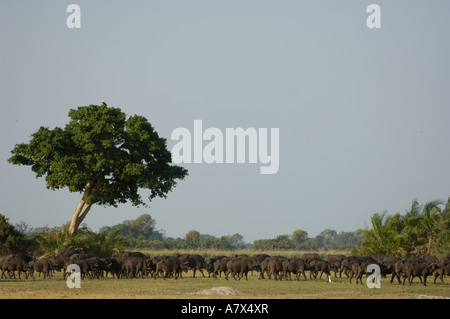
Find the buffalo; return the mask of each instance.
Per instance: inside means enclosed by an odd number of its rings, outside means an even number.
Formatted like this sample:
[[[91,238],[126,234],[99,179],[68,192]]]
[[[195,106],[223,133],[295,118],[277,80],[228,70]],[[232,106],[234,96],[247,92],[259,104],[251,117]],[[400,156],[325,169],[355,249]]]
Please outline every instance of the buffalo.
[[[437,266],[436,264],[423,262],[415,264],[416,263],[407,262],[404,266],[404,274],[403,285],[404,285],[407,278],[411,286],[414,277],[419,277],[420,281],[426,286],[426,278],[431,275],[436,270]],[[423,276],[423,281],[422,279]]]
[[[250,257],[234,257],[236,258],[232,258],[227,261],[227,270],[226,274],[225,279],[228,280],[228,275],[231,275],[236,281],[236,275],[238,275],[238,277],[239,281],[244,275],[247,281],[248,279],[247,275],[249,271],[256,268],[257,264],[256,260]]]
[[[314,259],[310,261],[309,265],[312,271],[310,272],[315,272],[317,277],[317,275],[320,271],[320,275],[319,278],[320,280],[324,272],[327,276],[328,281],[331,282],[330,275],[330,263],[324,260]]]
[[[272,275],[275,280],[282,279],[283,263],[287,258],[285,257],[279,256],[275,256],[277,257],[273,257],[269,258],[267,265],[267,270],[268,278],[271,279]]]
[[[434,282],[435,284],[438,277],[440,278],[442,283],[444,283],[444,276],[450,276],[450,257],[445,257],[440,261],[438,269],[436,270]]]
[[[25,254],[12,254],[4,257],[0,260],[1,264],[0,265],[2,272],[1,278],[5,277],[6,279],[5,271],[9,272],[8,273],[10,278],[15,278],[15,271],[19,272],[18,273],[19,279],[21,278],[21,273],[24,273],[26,278],[28,278],[28,271],[29,267],[28,264],[32,259],[31,257]]]
[[[450,263],[444,265],[439,267],[436,271],[434,281],[434,283],[436,283],[436,279],[439,277],[442,283],[444,283],[444,276],[450,276]]]
[[[303,275],[306,281],[307,279],[305,272],[306,267],[305,262],[303,259],[299,258],[294,258],[292,259],[287,259],[282,262],[283,277],[288,280],[288,274],[291,281],[292,277],[291,279],[291,273],[295,274],[297,280],[300,280],[300,276]]]
[[[186,255],[182,255],[179,257],[181,263],[186,264],[185,271],[189,270],[189,269],[193,270],[193,278],[195,278],[196,271],[200,271],[200,272],[205,279],[205,276],[203,272],[203,270],[206,266],[206,262],[204,257],[197,254],[184,254]]]
[[[159,277],[159,273],[163,273],[163,278],[165,279],[171,276],[173,276],[175,280],[176,279],[181,276],[182,271],[186,269],[187,269],[188,265],[186,261],[180,261],[179,257],[177,256],[169,256],[166,258],[162,258],[156,263],[156,267],[155,274],[154,278]]]
[[[147,263],[148,261],[146,257],[138,256],[133,256],[125,258],[125,259],[122,267],[124,271],[127,278],[132,278],[143,277],[147,275]]]
[[[228,261],[232,258],[228,257],[224,257],[217,260],[213,263],[214,269],[213,273],[213,277],[217,279],[217,276],[218,274],[220,278],[222,273],[225,275],[227,274],[227,265]]]
[[[47,258],[44,258],[40,259],[32,259],[32,260],[28,262],[28,266],[29,274],[33,279],[35,279],[34,274],[34,272],[39,272],[39,278],[42,272],[44,279],[48,277],[49,278],[51,278],[51,272],[58,269],[58,265],[51,261],[51,259]]]
[[[335,278],[337,278],[337,273],[340,269],[341,267],[341,263],[346,257],[345,255],[339,254],[329,254],[331,255],[327,255],[324,257],[324,261],[327,261],[330,265],[330,270],[333,270],[335,274]],[[340,275],[341,277],[341,272]]]
[[[214,266],[215,262],[216,262],[225,257],[227,256],[219,256],[217,257],[213,257],[205,259],[205,265],[204,267],[208,273],[208,277],[212,277],[211,276],[212,273],[213,277],[217,278],[217,276],[215,276],[215,270]]]

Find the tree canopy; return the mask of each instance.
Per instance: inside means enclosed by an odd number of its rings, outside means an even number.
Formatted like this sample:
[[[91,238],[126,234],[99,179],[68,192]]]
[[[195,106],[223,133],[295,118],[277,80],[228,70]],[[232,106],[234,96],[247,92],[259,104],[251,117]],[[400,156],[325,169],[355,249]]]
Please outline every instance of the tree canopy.
[[[112,226],[105,226],[99,229],[107,234],[114,233],[120,236],[126,237],[134,239],[153,240],[163,240],[163,234],[159,231],[155,229],[156,221],[148,214],[144,214],[133,220],[126,220],[122,223]]]
[[[139,188],[150,190],[149,201],[156,197],[166,197],[176,184],[178,179],[184,179],[187,174],[187,169],[171,164],[172,158],[166,144],[166,139],[160,137],[145,117],[137,115],[128,117],[118,108],[101,105],[88,105],[69,110],[70,122],[63,128],[56,127],[52,129],[41,127],[33,134],[29,143],[16,144],[8,161],[13,164],[30,166],[37,178],[44,177],[48,188],[53,190],[67,187],[69,191],[83,193],[82,198],[73,215],[69,230],[69,234],[74,234],[93,205],[115,206],[122,203],[131,202],[133,206],[146,205],[139,192]]]

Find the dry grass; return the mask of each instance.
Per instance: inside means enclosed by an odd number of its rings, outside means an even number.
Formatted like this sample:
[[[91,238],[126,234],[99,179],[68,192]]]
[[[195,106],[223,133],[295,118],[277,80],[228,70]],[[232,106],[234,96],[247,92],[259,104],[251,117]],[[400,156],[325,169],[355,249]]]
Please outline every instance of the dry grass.
[[[431,277],[427,287],[423,286],[416,277],[412,286],[408,285],[389,284],[389,278],[383,278],[381,288],[370,289],[364,284],[349,283],[348,278],[336,279],[332,275],[332,282],[328,283],[324,279],[320,280],[316,279],[304,281],[291,281],[259,280],[257,273],[253,276],[249,275],[248,280],[243,279],[239,281],[232,279],[228,281],[223,278],[216,279],[199,276],[192,278],[192,272],[183,273],[183,279],[159,279],[155,280],[151,278],[137,279],[116,279],[110,278],[99,280],[82,280],[80,289],[68,289],[61,273],[56,273],[53,279],[18,280],[4,279],[0,280],[0,298],[43,299],[137,299],[199,299],[203,298],[264,299],[323,299],[332,298],[336,299],[360,298],[395,299],[416,298],[421,295],[440,296],[450,298],[450,283],[433,283]],[[199,291],[222,286],[231,287],[240,291],[243,295],[206,295],[198,294]]]

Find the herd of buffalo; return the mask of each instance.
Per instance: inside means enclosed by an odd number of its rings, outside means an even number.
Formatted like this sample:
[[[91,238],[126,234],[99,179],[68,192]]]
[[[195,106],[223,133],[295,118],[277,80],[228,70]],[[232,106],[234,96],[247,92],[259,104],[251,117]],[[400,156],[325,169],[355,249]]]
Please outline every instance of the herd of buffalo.
[[[354,279],[361,284],[363,275],[369,276],[368,267],[374,264],[378,265],[381,276],[391,275],[391,284],[397,277],[398,283],[405,285],[406,279],[411,285],[414,277],[418,277],[424,286],[428,277],[434,275],[434,284],[438,277],[444,284],[444,277],[450,275],[450,257],[439,259],[433,256],[411,257],[374,256],[364,257],[326,254],[322,259],[317,253],[305,254],[298,258],[290,258],[279,256],[270,256],[266,254],[222,256],[211,258],[205,258],[198,254],[175,254],[168,256],[156,256],[152,258],[139,252],[127,252],[118,257],[100,258],[86,254],[78,250],[71,249],[62,251],[52,256],[36,259],[24,254],[13,254],[0,256],[0,266],[1,278],[16,278],[16,272],[18,277],[35,278],[35,273],[46,278],[51,278],[56,271],[63,271],[64,279],[68,273],[65,272],[69,265],[77,264],[80,268],[81,278],[98,279],[109,276],[115,278],[182,278],[182,273],[192,269],[194,279],[197,271],[204,277],[208,276],[215,278],[224,276],[227,281],[231,276],[236,280],[247,277],[248,273],[259,272],[259,279],[292,280],[292,274],[298,281],[302,277],[308,281],[305,271],[309,271],[309,279],[316,278],[322,279],[323,274],[327,275],[326,280],[331,281],[331,271],[337,277],[342,278],[342,272],[348,277],[350,282]]]

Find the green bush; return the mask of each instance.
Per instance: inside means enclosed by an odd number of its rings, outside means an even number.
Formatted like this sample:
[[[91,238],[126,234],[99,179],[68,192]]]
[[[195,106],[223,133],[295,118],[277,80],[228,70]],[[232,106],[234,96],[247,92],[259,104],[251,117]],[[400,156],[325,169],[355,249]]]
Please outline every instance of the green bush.
[[[23,234],[16,230],[15,227],[8,222],[9,219],[4,216],[5,215],[0,214],[0,255],[4,254],[8,254],[16,252],[23,250],[26,245],[26,240]]]
[[[35,235],[35,239],[39,246],[35,253],[38,255],[49,255],[54,254],[62,250],[72,248],[81,248],[85,253],[99,257],[104,257],[118,255],[125,249],[126,245],[124,238],[113,232],[107,234],[104,232],[95,233],[86,227],[81,227],[75,235],[69,235],[68,228],[65,224],[61,228],[49,229],[45,229],[40,231]]]

